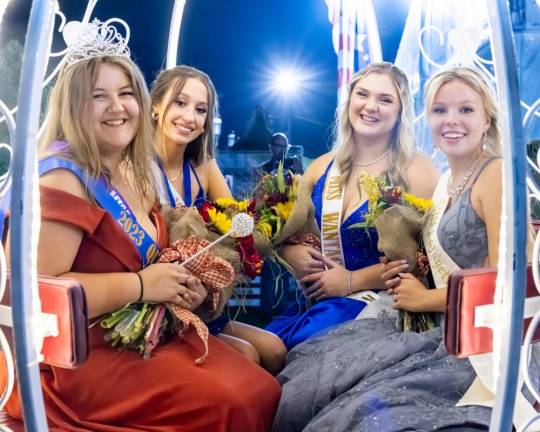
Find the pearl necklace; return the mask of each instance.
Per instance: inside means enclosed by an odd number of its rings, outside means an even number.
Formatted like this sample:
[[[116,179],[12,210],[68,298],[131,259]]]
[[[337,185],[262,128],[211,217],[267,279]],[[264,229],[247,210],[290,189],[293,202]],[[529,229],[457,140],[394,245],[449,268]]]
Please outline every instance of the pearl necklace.
[[[382,155],[375,160],[367,163],[363,163],[355,162],[353,164],[354,166],[363,167],[367,167],[375,164],[379,162],[385,158],[389,153],[390,152],[390,148],[388,148]]]
[[[450,187],[453,182],[453,176],[451,175],[448,181],[447,188],[447,192],[452,202],[455,202],[456,198],[461,194],[469,182],[472,176],[480,162],[481,158],[480,154],[473,163],[470,168],[465,174],[461,182],[455,187]]]

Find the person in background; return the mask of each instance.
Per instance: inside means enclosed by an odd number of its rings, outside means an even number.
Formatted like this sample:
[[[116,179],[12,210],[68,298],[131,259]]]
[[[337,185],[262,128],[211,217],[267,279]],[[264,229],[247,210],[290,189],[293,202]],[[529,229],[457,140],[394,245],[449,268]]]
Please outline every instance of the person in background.
[[[254,175],[259,177],[265,173],[275,173],[280,163],[283,163],[283,169],[291,172],[294,174],[303,174],[303,170],[302,161],[296,156],[287,158],[287,153],[290,146],[286,135],[281,132],[274,133],[270,139],[269,148],[271,155],[271,159],[268,161],[258,166],[254,170]]]

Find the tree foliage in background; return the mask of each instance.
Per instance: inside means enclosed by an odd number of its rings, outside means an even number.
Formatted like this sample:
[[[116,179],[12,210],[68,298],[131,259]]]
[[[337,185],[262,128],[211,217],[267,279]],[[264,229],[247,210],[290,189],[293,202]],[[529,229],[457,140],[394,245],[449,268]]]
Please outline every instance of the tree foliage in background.
[[[2,84],[0,86],[0,98],[10,110],[17,105],[17,100],[23,52],[23,45],[17,40],[10,40],[4,46],[0,47],[0,79]],[[0,151],[0,175],[6,171],[9,163],[9,151]],[[9,134],[5,121],[0,124],[0,143],[9,143]]]
[[[24,48],[20,41],[14,39],[7,42],[4,46],[0,47],[0,99],[6,104],[9,109],[13,109],[17,104],[19,86],[23,54]],[[43,89],[41,108],[41,122],[44,115],[49,94],[55,80]],[[0,151],[0,176],[6,171],[9,163],[9,151]],[[9,142],[9,133],[5,122],[0,122],[0,143],[5,143],[14,144]]]

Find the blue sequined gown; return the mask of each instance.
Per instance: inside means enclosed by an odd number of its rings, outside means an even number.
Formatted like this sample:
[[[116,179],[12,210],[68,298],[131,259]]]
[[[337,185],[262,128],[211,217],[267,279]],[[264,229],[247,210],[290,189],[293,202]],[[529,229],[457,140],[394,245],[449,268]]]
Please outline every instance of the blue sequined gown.
[[[306,297],[302,297],[286,309],[282,316],[276,318],[265,328],[277,335],[282,339],[289,350],[293,347],[323,330],[340,323],[356,318],[364,307],[366,303],[362,301],[343,297],[336,297],[323,300],[308,308],[306,306]],[[379,263],[380,254],[377,248],[378,237],[375,230],[367,231],[361,228],[349,228],[354,224],[362,221],[367,210],[367,201],[352,213],[342,222],[340,231],[345,262],[345,267],[349,270],[356,270]],[[333,162],[331,162],[323,174],[315,184],[312,194],[312,200],[315,208],[317,222],[321,227],[322,198],[326,178]]]

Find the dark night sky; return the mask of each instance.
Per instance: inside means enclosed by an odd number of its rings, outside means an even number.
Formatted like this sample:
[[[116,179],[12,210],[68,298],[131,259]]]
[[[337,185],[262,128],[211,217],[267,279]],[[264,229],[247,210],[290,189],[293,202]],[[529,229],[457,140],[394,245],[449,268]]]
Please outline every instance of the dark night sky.
[[[186,0],[179,46],[179,62],[197,67],[208,73],[214,82],[220,97],[220,109],[223,120],[222,141],[231,130],[242,133],[255,105],[262,104],[273,116],[275,129],[285,128],[283,103],[267,92],[269,71],[278,65],[294,62],[313,73],[309,86],[290,105],[292,116],[292,144],[303,144],[307,156],[313,157],[324,152],[328,146],[329,129],[334,115],[336,100],[336,56],[331,45],[331,30],[325,0]],[[164,64],[166,52],[169,19],[174,0],[100,0],[94,11],[94,16],[105,19],[115,16],[127,20],[132,32],[130,44],[134,59],[142,69],[149,83]],[[393,61],[399,43],[410,0],[374,0],[379,24],[385,60]],[[12,38],[23,39],[31,0],[11,0],[3,21],[0,42]],[[60,6],[68,20],[80,20],[84,11],[85,1],[60,0]]]

